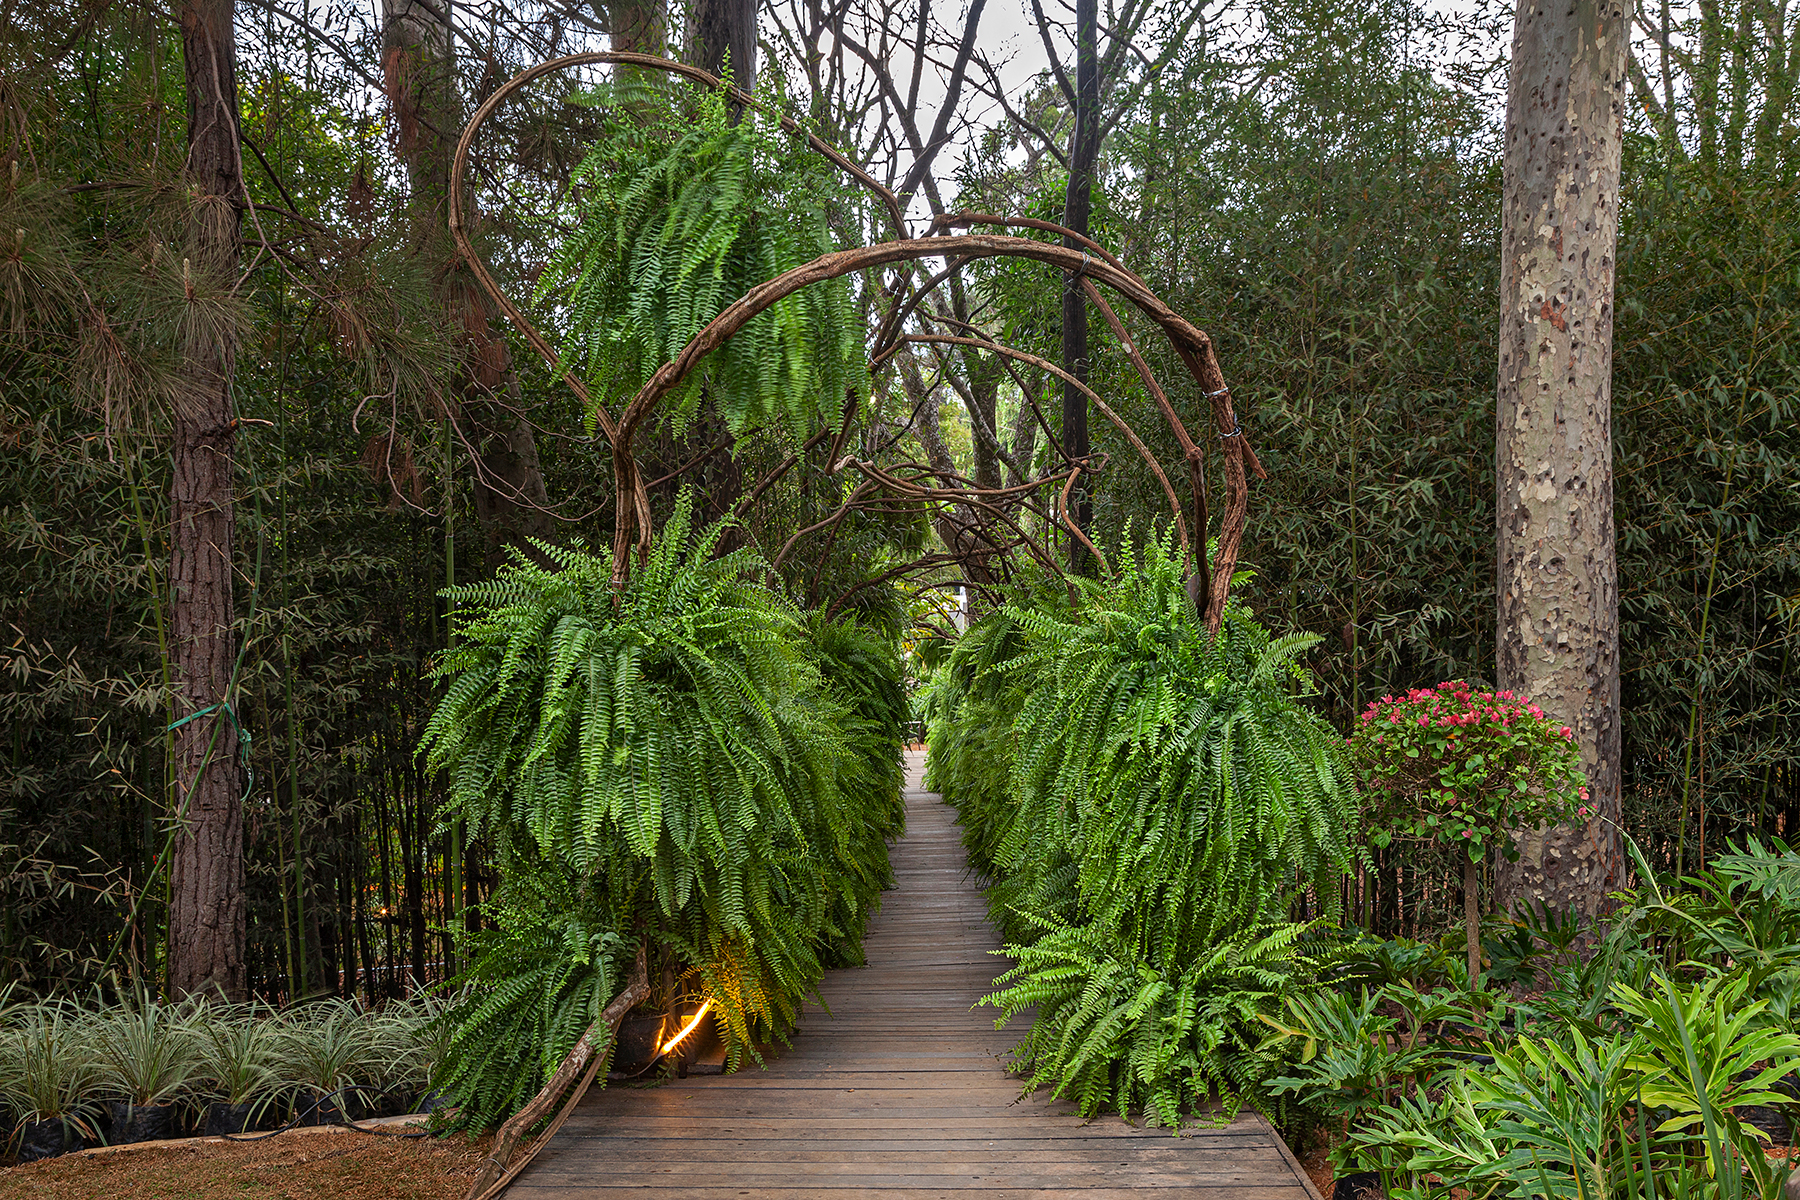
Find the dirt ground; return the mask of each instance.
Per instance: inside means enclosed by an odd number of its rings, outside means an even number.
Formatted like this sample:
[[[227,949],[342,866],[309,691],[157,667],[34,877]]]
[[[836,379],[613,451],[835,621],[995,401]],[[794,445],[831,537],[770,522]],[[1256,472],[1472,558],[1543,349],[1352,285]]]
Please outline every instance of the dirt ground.
[[[0,1197],[12,1200],[316,1200],[464,1200],[489,1140],[377,1137],[351,1133],[321,1134],[294,1133],[256,1142],[201,1142],[96,1155],[76,1154],[0,1170]]]

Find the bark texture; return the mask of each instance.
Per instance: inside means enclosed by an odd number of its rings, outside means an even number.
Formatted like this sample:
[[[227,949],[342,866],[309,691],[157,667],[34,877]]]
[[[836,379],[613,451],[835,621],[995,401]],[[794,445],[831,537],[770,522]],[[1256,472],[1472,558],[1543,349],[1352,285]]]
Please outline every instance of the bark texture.
[[[547,495],[533,429],[521,410],[523,400],[504,335],[492,329],[493,313],[477,281],[449,244],[447,225],[450,161],[462,121],[449,31],[441,4],[424,0],[383,0],[383,68],[400,151],[407,170],[411,200],[422,243],[439,249],[449,262],[440,280],[441,299],[463,338],[463,367],[459,403],[447,405],[462,432],[476,447],[475,507],[484,529],[486,568],[491,572],[504,562],[507,546],[524,547],[527,539],[551,534]]]
[[[246,996],[242,786],[236,726],[217,706],[226,702],[236,650],[232,567],[234,417],[229,387],[235,359],[230,325],[216,301],[236,285],[242,198],[232,1],[186,0],[180,10],[188,120],[187,157],[184,174],[191,205],[184,262],[185,302],[193,308],[173,390],[171,615],[174,682],[183,714],[201,714],[175,730],[176,799],[181,817],[171,856],[169,987],[178,996],[205,992],[238,1001]]]
[[[744,93],[754,93],[757,64],[756,24],[757,8],[755,0],[698,0],[694,8],[690,42],[686,58],[712,75],[722,75],[728,61],[733,84]],[[615,44],[616,49],[627,49]]]
[[[1542,0],[1520,0],[1516,11],[1505,148],[1500,340],[1497,403],[1497,678],[1500,686],[1525,694],[1575,731],[1595,810],[1617,822],[1620,802],[1619,652],[1610,419],[1615,259],[1630,0],[1582,0],[1546,6]],[[1497,897],[1503,906],[1522,901],[1598,916],[1608,891],[1622,883],[1623,858],[1615,827],[1595,819],[1519,835],[1519,863],[1499,863]]]
[[[1076,89],[1069,159],[1070,166],[1062,225],[1084,237],[1088,234],[1091,215],[1092,174],[1100,146],[1099,111],[1099,66],[1097,48],[1097,0],[1076,0]],[[1063,369],[1086,384],[1089,365],[1087,302],[1079,272],[1065,273],[1062,300],[1061,356]],[[1072,459],[1081,460],[1090,453],[1087,399],[1081,390],[1065,382],[1061,419],[1063,450]],[[1089,488],[1083,480],[1071,505],[1075,524],[1084,531],[1091,527],[1092,507]],[[1078,538],[1069,542],[1070,570],[1079,572],[1087,568],[1087,555]],[[1065,237],[1064,246],[1071,249],[1084,250],[1077,238]]]

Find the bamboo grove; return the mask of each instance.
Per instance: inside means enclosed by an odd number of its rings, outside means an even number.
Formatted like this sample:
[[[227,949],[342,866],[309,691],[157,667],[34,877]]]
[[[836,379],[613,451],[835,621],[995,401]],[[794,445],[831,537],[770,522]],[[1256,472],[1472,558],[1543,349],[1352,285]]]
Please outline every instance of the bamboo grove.
[[[1023,577],[1119,573],[1160,538],[1198,576],[1195,613],[1218,629],[1235,595],[1267,630],[1319,636],[1303,657],[1319,688],[1296,703],[1341,729],[1375,695],[1493,671],[1493,298],[1499,266],[1495,65],[1412,5],[1282,1],[1208,13],[1202,36],[1150,5],[1136,34],[1155,70],[1115,63],[1087,242],[1062,243],[1070,111],[1043,79],[980,129],[955,103],[881,122],[903,89],[818,46],[877,15],[774,6],[754,96],[713,89],[612,51],[564,9],[493,10],[443,50],[440,111],[390,71],[393,32],[350,12],[243,7],[237,29],[245,207],[240,281],[199,307],[236,345],[235,723],[213,751],[242,763],[249,985],[260,997],[399,996],[450,976],[508,912],[485,910],[520,831],[480,815],[420,745],[447,686],[435,665],[479,654],[457,617],[517,554],[539,570],[586,544],[617,583],[659,562],[655,535],[680,511],[764,564],[757,577],[805,628],[848,617],[920,644],[919,672],[947,650],[949,629],[906,623],[911,588],[960,583],[997,612]],[[43,992],[109,975],[155,983],[166,966],[166,845],[179,712],[171,684],[169,376],[194,294],[178,32],[160,9],[90,5],[68,30],[16,14],[6,30],[0,206],[0,617],[10,784],[0,800],[0,958],[9,977]],[[1790,836],[1800,812],[1793,677],[1800,527],[1793,59],[1670,62],[1697,83],[1634,110],[1626,154],[1614,399],[1626,718],[1626,821],[1659,863],[1699,862],[1748,830]],[[1455,868],[1418,851],[1378,851],[1354,866],[1345,919],[1388,932],[1433,930],[1455,904]],[[1096,326],[1084,374],[1059,366],[1065,271]],[[1068,385],[1092,406],[1091,453],[1068,454],[1052,409]],[[972,57],[958,87],[999,90]],[[921,57],[961,42],[931,24]]]

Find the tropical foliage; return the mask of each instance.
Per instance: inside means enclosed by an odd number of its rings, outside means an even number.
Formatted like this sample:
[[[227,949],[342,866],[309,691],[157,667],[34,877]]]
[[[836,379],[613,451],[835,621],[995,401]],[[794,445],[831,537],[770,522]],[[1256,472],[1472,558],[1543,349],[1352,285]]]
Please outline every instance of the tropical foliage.
[[[1422,1198],[1450,1185],[1476,1196],[1697,1197],[1780,1196],[1787,1172],[1765,1160],[1764,1148],[1792,1143],[1800,1040],[1793,1027],[1800,975],[1795,900],[1781,888],[1795,861],[1788,848],[1750,844],[1714,870],[1678,881],[1657,877],[1639,854],[1646,882],[1628,893],[1602,941],[1584,956],[1561,924],[1531,912],[1489,923],[1490,978],[1532,979],[1533,989],[1492,990],[1472,1004],[1455,955],[1410,943],[1363,943],[1344,953],[1333,991],[1286,999],[1282,1016],[1269,1018],[1269,1052],[1290,1054],[1293,1064],[1269,1089],[1344,1130],[1332,1153],[1340,1171],[1377,1171],[1390,1195]]]
[[[1120,547],[1114,579],[1077,581],[1073,607],[1032,607],[1026,594],[988,619],[994,626],[950,670],[998,676],[1019,700],[1005,737],[1014,746],[1004,792],[976,773],[967,786],[935,749],[937,733],[964,721],[961,706],[991,704],[992,684],[972,684],[941,694],[933,740],[934,776],[961,810],[977,860],[993,864],[996,902],[1019,962],[990,999],[1007,1019],[1032,1006],[1037,1013],[1019,1053],[1029,1086],[1046,1084],[1077,1099],[1084,1112],[1139,1109],[1172,1126],[1220,1092],[1234,1104],[1269,1073],[1257,1019],[1319,970],[1298,947],[1307,926],[1289,922],[1289,905],[1302,890],[1334,899],[1339,875],[1352,865],[1355,803],[1342,739],[1297,702],[1306,678],[1293,659],[1313,642],[1307,637],[1272,638],[1243,609],[1231,610],[1216,640],[1197,622],[1178,553],[1154,540],[1138,551]],[[1002,659],[991,650],[1010,641],[1016,647]]]
[[[886,839],[900,832],[898,663],[875,638],[837,630],[814,639],[799,613],[761,582],[762,562],[749,550],[715,555],[724,527],[695,531],[684,498],[647,563],[617,592],[607,556],[541,544],[548,568],[519,555],[490,582],[455,589],[459,642],[438,667],[449,686],[423,737],[429,763],[449,773],[448,811],[494,845],[506,879],[467,980],[475,990],[446,1018],[452,1029],[445,1079],[473,1122],[490,1119],[535,1089],[615,992],[621,963],[640,939],[673,958],[681,992],[712,1000],[733,1063],[786,1034],[828,962],[858,960],[857,943],[888,875]]]

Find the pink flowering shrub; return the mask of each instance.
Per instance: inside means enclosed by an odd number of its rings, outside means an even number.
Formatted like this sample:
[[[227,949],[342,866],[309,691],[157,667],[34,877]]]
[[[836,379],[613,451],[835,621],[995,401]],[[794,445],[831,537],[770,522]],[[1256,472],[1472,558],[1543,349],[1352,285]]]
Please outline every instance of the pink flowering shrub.
[[[1483,692],[1462,681],[1447,681],[1432,689],[1416,689],[1401,697],[1385,696],[1368,706],[1349,741],[1362,793],[1364,826],[1376,846],[1385,846],[1397,837],[1429,839],[1464,847],[1463,891],[1469,989],[1477,991],[1481,970],[1479,864],[1491,845],[1515,861],[1519,855],[1509,830],[1558,823],[1575,813],[1586,816],[1589,797],[1571,729],[1551,721],[1538,706],[1507,691]]]
[[[1464,845],[1471,861],[1478,861],[1492,845],[1515,861],[1518,853],[1507,831],[1561,822],[1574,814],[1586,815],[1588,795],[1571,729],[1551,721],[1538,706],[1508,691],[1487,692],[1462,681],[1447,681],[1432,689],[1416,689],[1401,697],[1385,696],[1367,706],[1349,740],[1363,795],[1365,826],[1378,847],[1401,835]]]

